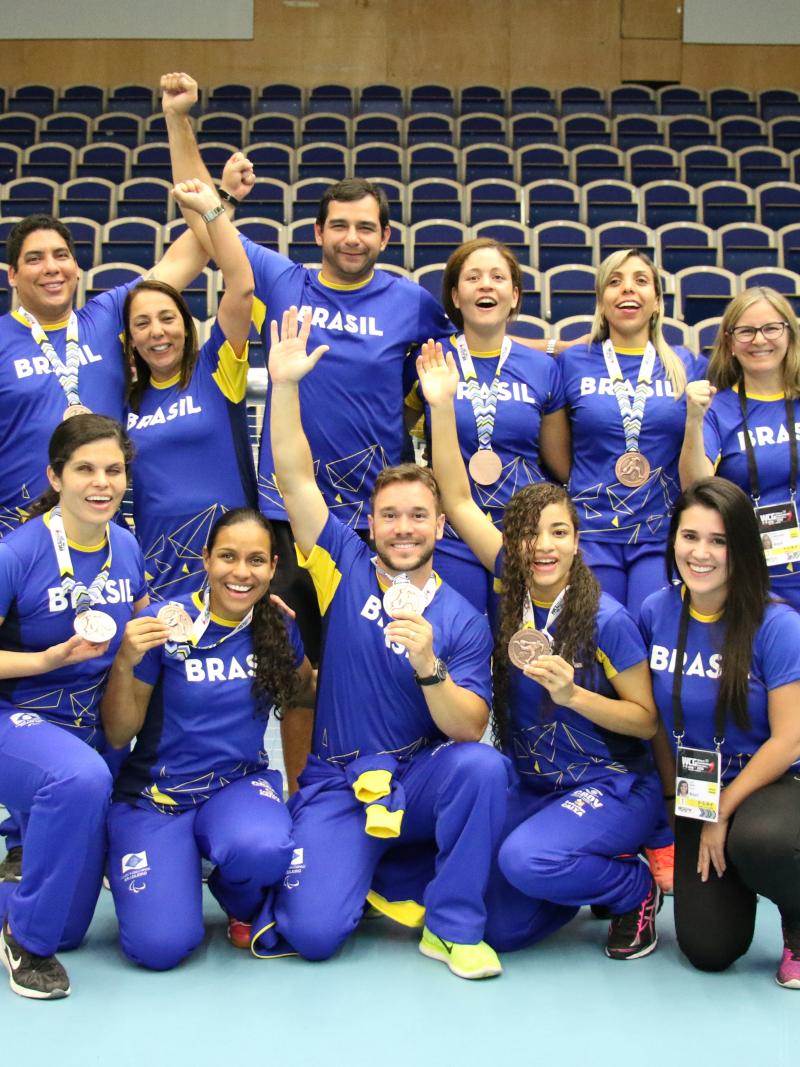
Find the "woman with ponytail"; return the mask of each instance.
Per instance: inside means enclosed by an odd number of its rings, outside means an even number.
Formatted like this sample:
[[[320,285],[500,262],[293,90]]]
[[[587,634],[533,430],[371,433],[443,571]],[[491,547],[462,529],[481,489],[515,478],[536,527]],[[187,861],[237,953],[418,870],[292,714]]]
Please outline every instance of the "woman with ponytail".
[[[494,578],[499,597],[494,656],[493,740],[513,761],[519,779],[509,793],[509,811],[495,874],[489,887],[487,940],[502,951],[534,943],[567,922],[583,904],[604,905],[612,916],[605,953],[614,960],[648,955],[656,946],[655,917],[660,894],[647,867],[635,856],[658,817],[662,793],[644,742],[656,732],[656,717],[644,644],[627,610],[602,591],[579,553],[577,512],[563,488],[547,483],[526,486],[507,503],[502,534],[473,501],[459,449],[452,403],[459,377],[451,355],[446,362],[440,345],[427,344],[417,362],[419,377],[431,414],[436,476],[441,488],[448,520]]]
[[[283,877],[294,850],[290,817],[284,804],[281,772],[269,768],[263,739],[272,707],[311,703],[313,688],[312,673],[295,624],[270,600],[269,587],[277,562],[270,522],[255,510],[241,508],[228,511],[213,525],[203,555],[207,589],[153,607],[129,624],[112,670],[102,709],[108,739],[118,747],[138,738],[116,781],[109,821],[109,876],[119,922],[123,952],[134,962],[151,969],[168,970],[192,952],[203,939],[201,858],[215,865],[208,885],[228,917],[228,937],[236,947],[249,948],[252,924],[259,922],[253,936],[271,924],[271,886]]]

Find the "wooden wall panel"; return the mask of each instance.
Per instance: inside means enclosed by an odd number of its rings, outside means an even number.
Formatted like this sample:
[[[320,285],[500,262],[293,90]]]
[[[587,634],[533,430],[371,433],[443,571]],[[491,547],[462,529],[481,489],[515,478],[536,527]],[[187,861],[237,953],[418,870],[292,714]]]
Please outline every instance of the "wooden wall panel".
[[[680,81],[682,77],[682,42],[663,39],[623,39],[622,44],[621,80],[641,82],[658,81]]]
[[[649,40],[661,39],[682,40],[682,7],[679,0],[622,0],[622,12],[621,33],[623,38],[635,38]]]
[[[596,85],[608,87],[619,83],[621,58],[620,39],[621,0],[559,0],[558,4],[546,0],[512,0],[510,58],[511,84],[539,84],[555,88],[576,84]]]
[[[682,77],[686,84],[704,88],[733,85],[755,90],[772,87],[791,87],[800,90],[800,46],[698,45],[685,44],[683,48]]]

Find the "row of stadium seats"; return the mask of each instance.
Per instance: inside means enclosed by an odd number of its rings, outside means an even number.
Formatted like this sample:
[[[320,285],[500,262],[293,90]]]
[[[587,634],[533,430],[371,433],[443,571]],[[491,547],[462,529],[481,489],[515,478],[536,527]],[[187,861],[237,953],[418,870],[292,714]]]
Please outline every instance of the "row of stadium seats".
[[[800,220],[800,185],[790,182],[767,182],[754,189],[742,183],[713,180],[697,188],[681,181],[656,180],[639,187],[621,180],[597,180],[581,186],[560,179],[545,179],[522,185],[503,179],[485,179],[465,184],[449,179],[423,178],[408,184],[381,177],[377,179],[387,195],[392,219],[409,225],[425,220],[450,220],[471,226],[487,220],[507,220],[531,227],[548,221],[571,220],[594,227],[610,221],[640,222],[652,228],[674,221],[698,222],[716,229],[732,222],[758,223],[775,230]],[[133,178],[119,184],[104,178],[78,178],[61,184],[49,178],[19,178],[0,186],[0,214],[21,216],[38,212],[82,215],[101,222],[135,214],[164,224],[177,217],[171,182],[163,178]],[[284,224],[315,215],[319,199],[327,187],[344,175],[328,173],[289,185],[277,179],[258,178],[239,212],[240,216],[256,216]]]
[[[800,275],[781,269],[758,268],[738,274],[718,267],[690,267],[673,274],[659,270],[667,319],[677,321],[676,329],[684,336],[690,336],[683,327],[695,327],[709,318],[719,317],[728,301],[743,288],[754,285],[769,285],[783,292],[796,309],[800,312]],[[541,271],[522,267],[523,283],[521,313],[554,324],[575,316],[592,317],[595,304],[595,267],[581,264],[568,264]],[[142,272],[142,265],[116,262],[97,266],[85,271],[80,280],[79,302],[83,302],[100,292],[138,277]],[[186,288],[185,295],[192,314],[203,321],[213,315],[217,307],[222,281],[217,271],[207,268]],[[444,263],[434,263],[410,272],[390,264],[383,264],[381,268],[409,277],[440,298]],[[10,294],[6,266],[0,263],[0,314],[9,308]],[[312,265],[318,251],[315,245],[304,260]]]
[[[607,90],[578,84],[556,91],[530,84],[508,90],[496,85],[473,85],[458,89],[435,83],[415,85],[407,88],[389,84],[372,84],[359,89],[339,84],[323,84],[309,88],[283,83],[256,86],[234,83],[220,83],[201,90],[198,111],[225,110],[247,117],[265,111],[279,111],[297,116],[324,111],[350,116],[377,111],[401,116],[430,111],[454,117],[480,111],[509,117],[530,110],[561,116],[579,112],[589,112],[613,117],[626,114],[673,115],[699,114],[716,119],[732,114],[757,116],[767,120],[782,114],[800,114],[800,94],[796,89],[774,88],[755,92],[731,86],[704,90],[675,84],[657,90],[635,83],[622,84]],[[40,116],[67,109],[94,117],[107,110],[126,110],[146,117],[159,110],[158,92],[152,86],[132,84],[118,85],[109,90],[90,84],[75,84],[60,89],[48,84],[27,84],[0,90],[0,110],[19,110]]]
[[[624,151],[613,146],[586,145],[570,150],[558,145],[534,144],[514,150],[505,145],[478,143],[462,149],[438,143],[423,143],[407,149],[383,142],[368,142],[353,148],[318,141],[296,149],[274,142],[257,142],[243,146],[259,176],[291,183],[318,176],[385,178],[406,183],[426,178],[443,178],[468,183],[484,178],[508,180],[524,185],[538,179],[562,179],[581,186],[600,179],[623,180],[638,186],[657,180],[680,180],[696,187],[713,180],[738,181],[753,188],[771,181],[800,181],[800,147],[789,154],[767,146],[741,148],[735,152],[716,146],[695,146],[679,151],[661,146],[639,146]],[[77,148],[64,142],[46,140],[26,148],[0,142],[0,183],[31,176],[47,177],[61,183],[80,177],[102,177],[118,183],[137,177],[171,178],[169,147],[166,141],[152,142],[131,148],[112,142],[99,142]],[[223,141],[201,142],[200,151],[209,169],[217,175],[237,146]]]
[[[716,145],[734,151],[744,147],[769,146],[785,152],[800,148],[800,115],[784,115],[767,120],[749,116],[729,116],[715,120],[701,115],[654,116],[633,114],[610,118],[586,111],[560,117],[541,112],[523,112],[508,118],[482,111],[455,118],[435,112],[421,112],[404,118],[384,112],[369,113],[352,118],[333,112],[317,112],[299,117],[272,110],[247,118],[230,111],[209,111],[194,119],[198,141],[224,141],[240,147],[249,142],[268,140],[297,147],[319,141],[350,147],[375,141],[407,147],[430,141],[462,147],[484,142],[518,147],[536,143],[558,144],[570,149],[589,144],[607,144],[624,150],[641,145],[663,145],[678,151],[697,145]],[[0,140],[25,148],[50,138],[77,147],[105,139],[132,147],[149,142],[166,140],[165,118],[160,112],[147,118],[127,111],[105,112],[93,117],[74,111],[53,112],[40,116],[14,109],[0,114]]]

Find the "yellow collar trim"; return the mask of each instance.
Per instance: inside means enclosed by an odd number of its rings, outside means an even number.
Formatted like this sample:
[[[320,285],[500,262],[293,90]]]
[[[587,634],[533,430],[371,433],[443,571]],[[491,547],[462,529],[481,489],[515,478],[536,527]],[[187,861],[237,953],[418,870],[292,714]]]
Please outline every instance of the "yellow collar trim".
[[[782,391],[775,394],[761,394],[745,391],[746,398],[761,401],[775,401],[785,399],[785,392]],[[738,394],[739,390],[739,383],[735,383],[732,387],[732,390]]]
[[[370,283],[374,277],[374,271],[371,272],[368,278],[363,281],[349,284],[338,283],[325,279],[321,269],[318,274],[318,281],[324,286],[331,289],[339,291],[348,291],[357,290],[362,288]]]
[[[168,379],[163,381],[157,381],[151,377],[149,384],[156,389],[165,390],[179,383],[181,375],[180,370],[177,373]]]
[[[228,620],[216,615],[211,611],[210,616],[211,621],[224,627],[234,629],[240,624],[241,620],[237,621]],[[196,607],[201,611],[203,610],[203,599],[199,592],[195,591],[192,595],[192,600]]]
[[[69,319],[55,323],[44,323],[40,322],[40,324],[45,331],[52,331],[67,328]],[[26,328],[31,329],[30,325],[16,310],[12,312],[12,317]]]
[[[107,545],[108,541],[107,537],[104,535],[101,541],[95,545],[85,546],[78,543],[67,538],[67,542],[70,547],[82,552],[87,553],[98,551]],[[51,512],[49,511],[43,515],[43,520],[46,527],[50,530],[50,518]]]
[[[615,346],[615,351],[619,354],[633,356],[643,356],[645,349],[644,347],[627,348]]]
[[[701,623],[708,624],[718,621],[724,615],[724,608],[718,612],[709,615],[705,615],[699,612],[690,605],[689,611],[690,617]],[[684,601],[686,592],[686,586],[682,584],[680,598]]]
[[[376,575],[381,592],[386,592],[392,585],[384,580],[380,574],[379,575],[376,570]],[[442,585],[442,580],[436,571],[431,571],[432,574],[435,580],[436,590]]]
[[[547,602],[541,601],[531,598],[534,606],[536,607],[549,609],[555,601],[553,600]]]

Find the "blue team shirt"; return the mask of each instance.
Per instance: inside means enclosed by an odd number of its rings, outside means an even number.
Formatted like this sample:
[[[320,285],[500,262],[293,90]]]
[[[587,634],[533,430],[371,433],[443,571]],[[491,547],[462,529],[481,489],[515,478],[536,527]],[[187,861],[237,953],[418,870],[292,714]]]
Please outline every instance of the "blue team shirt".
[[[389,753],[400,759],[410,757],[422,747],[445,739],[430,715],[422,690],[417,685],[405,648],[385,638],[383,628],[390,620],[382,608],[382,593],[370,550],[355,533],[331,515],[310,555],[300,563],[312,574],[323,621],[323,651],[318,681],[313,753],[331,762],[346,763],[359,756]],[[492,644],[488,623],[460,594],[441,582],[424,614],[433,629],[433,653],[444,660],[454,683],[473,692],[489,703],[491,698],[490,663]]]
[[[495,485],[483,486],[470,481],[474,502],[501,529],[505,507],[514,494],[529,484],[549,480],[539,465],[539,441],[542,417],[561,409],[565,404],[560,365],[556,359],[517,343],[513,343],[501,374],[492,444],[503,465],[501,477]],[[466,383],[461,379],[455,399],[455,409],[459,444],[465,466],[478,447],[478,437],[473,408],[466,392]],[[473,353],[473,361],[483,400],[489,395],[500,353]],[[423,410],[429,438],[430,410],[416,387],[407,399],[410,406]],[[444,349],[456,352],[456,336],[439,338]],[[447,525],[444,536],[457,541],[456,533]]]
[[[29,325],[15,312],[0,316],[0,510],[0,537],[20,524],[20,516],[48,487],[45,472],[48,462],[48,443],[53,432],[62,419],[68,403],[48,360],[32,337]],[[93,411],[122,421],[124,398],[123,352],[120,337],[122,326],[122,309],[129,285],[124,285],[98,295],[77,311],[81,363],[79,373],[80,401]],[[44,328],[60,359],[65,359],[67,321]]]
[[[99,749],[103,741],[98,709],[107,674],[122,639],[124,629],[133,614],[133,605],[147,594],[141,552],[132,533],[113,523],[109,526],[113,559],[106,586],[95,602],[97,607],[114,618],[118,629],[107,651],[100,657],[29,678],[0,679],[0,715],[22,710],[34,711],[47,720],[75,731],[77,735]],[[0,650],[20,652],[39,652],[69,639],[74,633],[74,612],[63,595],[56,557],[45,515],[30,520],[7,536],[0,545],[0,616],[5,620],[0,629]],[[76,578],[89,586],[105,562],[109,551],[106,544],[85,549],[70,542],[70,553]]]
[[[257,702],[251,690],[255,665],[251,630],[249,625],[214,648],[193,648],[187,660],[169,655],[163,647],[150,650],[134,670],[135,677],[153,687],[145,722],[131,754],[122,767],[115,788],[114,798],[169,814],[178,814],[202,803],[230,782],[262,772],[269,766],[264,740],[271,699]],[[234,630],[236,624],[213,617],[199,644],[209,646]],[[296,669],[303,663],[304,650],[296,624],[287,618],[286,624]],[[175,598],[194,619],[203,606],[197,594]],[[144,613],[156,615],[159,606],[155,604]],[[262,788],[273,788],[265,779]]]
[[[248,436],[246,407],[247,357],[237,358],[216,322],[208,342],[202,346],[189,385],[181,391],[177,376],[165,383],[152,383],[143,394],[139,412],[128,411],[127,428],[136,450],[133,466],[133,508],[137,536],[143,548],[150,589],[157,600],[195,591],[203,584],[202,552],[210,527],[224,511],[237,506],[257,506],[255,470]]]
[[[769,604],[754,640],[748,706],[751,727],[747,732],[736,726],[731,715],[726,718],[722,750],[723,782],[730,782],[770,735],[768,716],[768,691],[800,680],[800,616],[786,604]],[[715,712],[724,636],[724,616],[705,617],[691,612],[689,621],[681,696],[685,722],[684,746],[705,749],[715,749]],[[667,732],[674,745],[673,730],[672,688],[682,600],[682,588],[672,586],[651,595],[643,602],[640,625],[649,653],[655,699]]]
[[[764,505],[789,501],[790,444],[786,424],[786,409],[784,393],[772,396],[746,394],[747,422],[755,455],[761,494],[759,503]],[[714,465],[716,474],[733,482],[750,495],[751,491],[743,424],[738,389],[725,389],[715,395],[703,423],[704,448],[707,456]],[[786,564],[770,568],[770,579],[798,575],[798,565]],[[796,422],[790,429],[796,435],[800,433],[800,399],[792,402]]]
[[[377,269],[368,281],[349,287],[322,282],[318,270],[305,268],[242,237],[255,276],[254,318],[264,331],[265,346],[270,347],[269,321],[281,321],[283,312],[293,305],[312,320],[308,351],[321,344],[331,346],[313,372],[300,381],[300,395],[303,424],[315,463],[317,482],[330,509],[347,525],[367,529],[367,505],[378,471],[401,461],[405,433],[403,421],[403,367],[411,346],[447,332],[449,324],[437,302],[419,285]],[[287,519],[276,481],[269,436],[270,392],[268,386],[258,474],[261,511],[270,518]]]
[[[608,376],[600,343],[572,347],[559,356],[572,430],[573,465],[568,489],[580,515],[581,538],[631,544],[664,541],[670,515],[679,492],[678,461],[684,435],[686,406],[685,396],[677,400],[660,360],[656,358],[651,389],[647,398],[639,442],[640,450],[650,462],[651,474],[640,488],[629,488],[616,481],[615,464],[626,448],[621,414]],[[619,365],[632,400],[643,356],[618,349]],[[686,368],[688,381],[700,379],[705,375],[706,358],[696,359],[686,348],[674,348]]]

